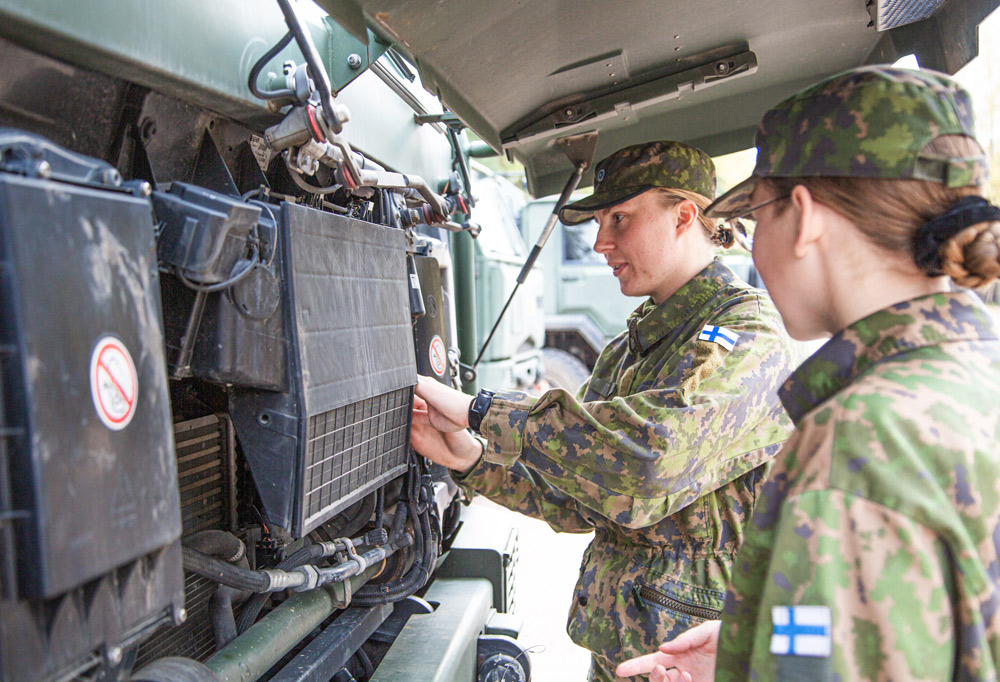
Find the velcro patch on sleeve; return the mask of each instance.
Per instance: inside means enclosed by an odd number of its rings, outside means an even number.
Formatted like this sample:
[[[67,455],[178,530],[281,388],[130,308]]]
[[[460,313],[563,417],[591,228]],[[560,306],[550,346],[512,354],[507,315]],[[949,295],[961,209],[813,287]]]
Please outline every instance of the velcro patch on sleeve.
[[[772,610],[772,635],[770,645],[770,652],[776,655],[791,656],[830,657],[832,648],[831,624],[832,620],[830,608],[825,606],[774,606]]]
[[[731,351],[739,339],[740,335],[733,331],[723,327],[706,325],[699,334],[698,340],[715,343]]]

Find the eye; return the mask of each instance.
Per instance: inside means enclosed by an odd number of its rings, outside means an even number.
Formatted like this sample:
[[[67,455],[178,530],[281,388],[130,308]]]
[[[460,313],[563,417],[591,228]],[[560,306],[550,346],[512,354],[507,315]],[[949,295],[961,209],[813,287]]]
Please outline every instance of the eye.
[[[616,224],[620,224],[624,219],[626,215],[619,213],[617,213],[612,215],[613,222]]]

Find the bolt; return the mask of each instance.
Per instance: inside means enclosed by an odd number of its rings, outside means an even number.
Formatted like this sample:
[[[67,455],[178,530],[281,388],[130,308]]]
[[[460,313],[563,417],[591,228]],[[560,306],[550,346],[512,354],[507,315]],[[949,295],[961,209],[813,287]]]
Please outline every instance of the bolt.
[[[724,62],[720,62],[716,64],[715,69],[717,73],[723,74],[727,72],[729,68],[728,64]]]
[[[575,114],[575,113],[574,109],[570,108],[566,108],[563,113],[566,118],[570,119],[574,118]]]
[[[173,616],[175,625],[180,625],[184,623],[187,619],[188,614],[185,608],[181,607],[174,608]]]
[[[362,65],[362,61],[361,56],[355,53],[348,54],[347,60],[348,66],[352,69],[359,69]]]
[[[102,172],[101,178],[103,183],[109,185],[116,186],[116,187],[121,185],[122,179],[120,173],[115,169],[107,169]]]
[[[152,195],[153,189],[150,183],[146,182],[142,182],[138,187],[138,191],[139,195],[143,197],[148,197]]]
[[[106,650],[106,660],[112,665],[117,666],[122,660],[123,656],[123,652],[121,648],[117,646],[112,646]]]
[[[35,165],[35,173],[37,177],[45,179],[50,177],[52,172],[51,166],[49,162],[44,160],[39,160]]]
[[[157,130],[155,121],[151,119],[147,119],[140,124],[140,136],[143,141],[148,143],[148,141],[156,134]]]

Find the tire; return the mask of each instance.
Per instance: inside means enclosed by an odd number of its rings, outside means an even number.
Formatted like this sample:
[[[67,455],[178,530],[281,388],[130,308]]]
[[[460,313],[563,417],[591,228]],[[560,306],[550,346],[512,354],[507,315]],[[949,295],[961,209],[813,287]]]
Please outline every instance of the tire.
[[[590,372],[584,363],[574,356],[567,352],[556,348],[542,348],[542,357],[544,373],[543,378],[552,388],[561,388],[574,395],[580,387],[590,376]]]

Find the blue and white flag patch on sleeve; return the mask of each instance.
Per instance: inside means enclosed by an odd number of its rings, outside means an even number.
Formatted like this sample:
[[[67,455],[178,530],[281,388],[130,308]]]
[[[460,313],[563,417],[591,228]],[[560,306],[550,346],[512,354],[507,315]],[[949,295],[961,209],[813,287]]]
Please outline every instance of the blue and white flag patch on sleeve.
[[[717,326],[706,325],[700,333],[698,339],[704,341],[712,342],[732,351],[739,338],[739,334],[726,328]]]
[[[771,654],[796,656],[829,657],[832,649],[831,620],[831,608],[824,606],[774,606],[772,610],[772,622],[773,626],[770,650]]]

